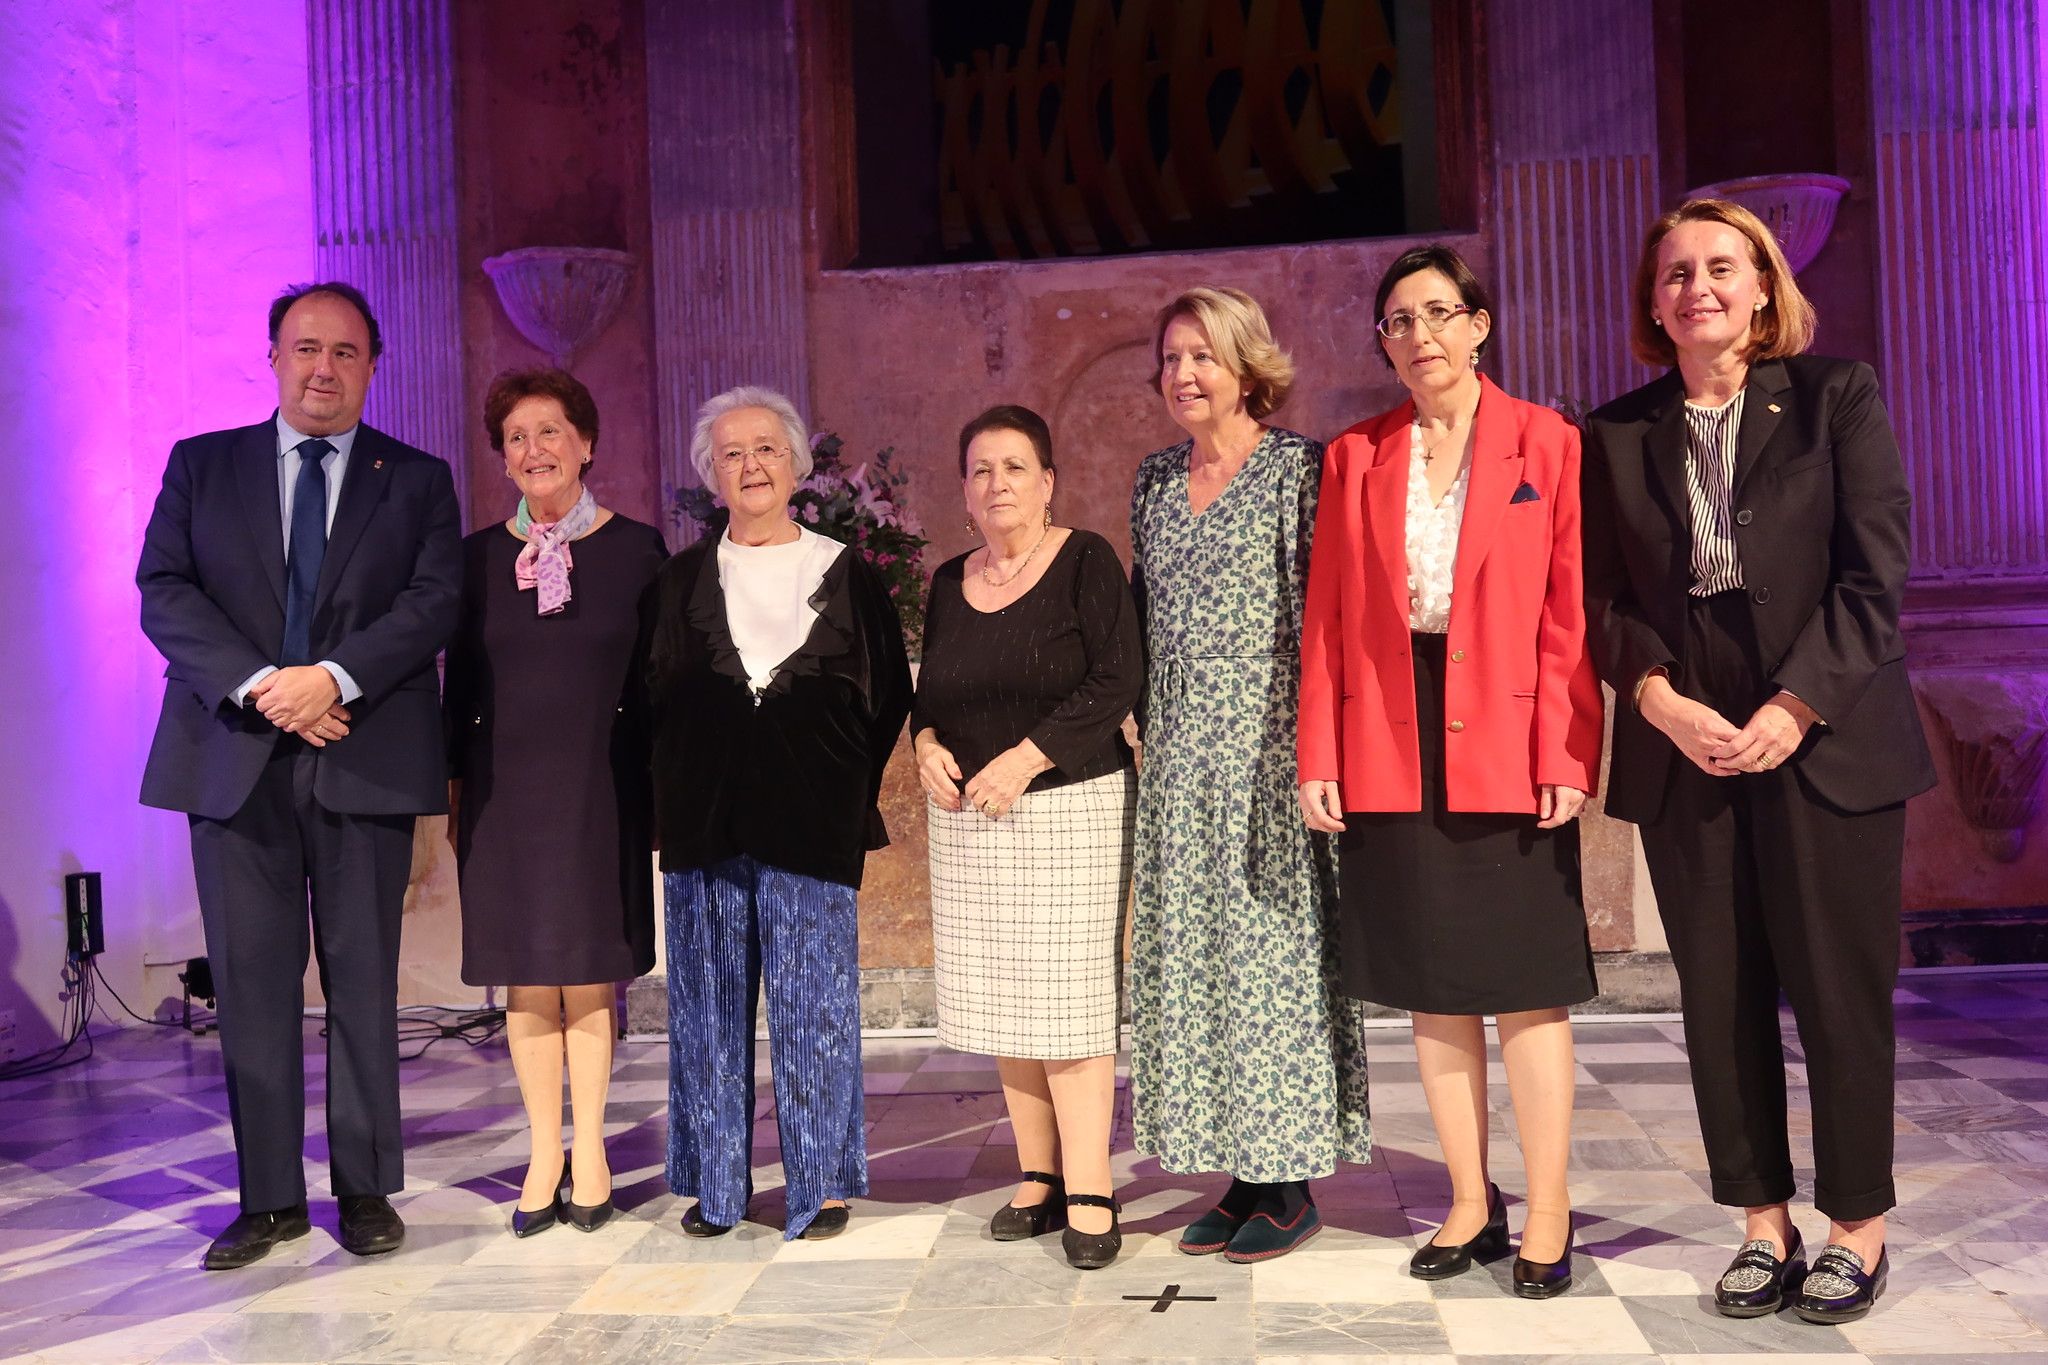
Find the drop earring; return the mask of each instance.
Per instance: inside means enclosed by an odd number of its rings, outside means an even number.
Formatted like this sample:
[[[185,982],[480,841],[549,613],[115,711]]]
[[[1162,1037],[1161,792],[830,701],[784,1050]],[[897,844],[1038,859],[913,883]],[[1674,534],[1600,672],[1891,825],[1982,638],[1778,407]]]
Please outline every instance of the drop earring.
[[[1049,500],[1044,507],[1044,523],[1045,527],[1050,528],[1053,523],[1053,513],[1051,504]]]
[[[980,531],[971,517],[963,518],[963,523],[967,534],[971,537],[977,537]]]

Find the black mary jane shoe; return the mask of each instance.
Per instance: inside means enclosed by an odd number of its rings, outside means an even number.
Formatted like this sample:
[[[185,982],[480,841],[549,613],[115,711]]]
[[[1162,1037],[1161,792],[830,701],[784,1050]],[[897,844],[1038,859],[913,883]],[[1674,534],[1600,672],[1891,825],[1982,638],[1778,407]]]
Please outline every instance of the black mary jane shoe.
[[[203,1268],[212,1271],[240,1268],[263,1258],[275,1246],[308,1235],[310,1228],[308,1207],[302,1203],[288,1209],[255,1213],[242,1212],[211,1242],[202,1259]]]
[[[1506,1207],[1498,1186],[1489,1182],[1488,1219],[1482,1230],[1467,1242],[1442,1246],[1432,1241],[1417,1250],[1408,1263],[1408,1273],[1414,1277],[1431,1281],[1449,1278],[1466,1272],[1475,1261],[1489,1261],[1506,1254],[1509,1246],[1509,1238]]]
[[[1568,1217],[1567,1240],[1560,1260],[1548,1263],[1533,1262],[1517,1254],[1513,1264],[1513,1291],[1519,1297],[1530,1299],[1548,1299],[1564,1293],[1573,1283],[1573,1258],[1575,1230]]]
[[[1067,1194],[1064,1199],[1065,1206],[1077,1205],[1107,1208],[1111,1213],[1111,1228],[1100,1234],[1081,1232],[1069,1223],[1063,1234],[1063,1249],[1070,1265],[1077,1269],[1090,1270],[1103,1268],[1115,1261],[1121,1250],[1122,1238],[1119,1219],[1120,1205],[1113,1197],[1087,1194]]]
[[[1048,1194],[1038,1205],[1022,1207],[1006,1204],[991,1217],[989,1228],[993,1240],[1004,1242],[1024,1240],[1063,1228],[1067,1225],[1063,1179],[1057,1175],[1033,1171],[1023,1171],[1020,1180],[1047,1186]]]
[[[1867,1269],[1860,1255],[1840,1244],[1829,1243],[1813,1261],[1810,1271],[1790,1299],[1791,1307],[1801,1319],[1815,1324],[1830,1325],[1855,1321],[1867,1315],[1884,1290],[1888,1279],[1888,1254],[1881,1248],[1876,1267]]]
[[[523,1238],[533,1236],[554,1226],[561,1221],[564,1210],[564,1201],[558,1191],[550,1204],[539,1210],[528,1211],[515,1206],[511,1218],[511,1230],[515,1237]]]
[[[703,1207],[701,1201],[684,1212],[681,1217],[681,1228],[686,1235],[699,1238],[713,1238],[732,1232],[733,1225],[711,1222],[702,1212]]]
[[[799,1235],[800,1240],[825,1240],[839,1235],[846,1230],[850,1222],[850,1205],[840,1204],[835,1206],[823,1206]]]
[[[1714,1299],[1716,1311],[1722,1316],[1741,1319],[1769,1316],[1780,1310],[1788,1293],[1796,1292],[1807,1274],[1807,1260],[1800,1235],[1795,1228],[1782,1260],[1774,1251],[1774,1243],[1765,1237],[1746,1242],[1715,1284]]]

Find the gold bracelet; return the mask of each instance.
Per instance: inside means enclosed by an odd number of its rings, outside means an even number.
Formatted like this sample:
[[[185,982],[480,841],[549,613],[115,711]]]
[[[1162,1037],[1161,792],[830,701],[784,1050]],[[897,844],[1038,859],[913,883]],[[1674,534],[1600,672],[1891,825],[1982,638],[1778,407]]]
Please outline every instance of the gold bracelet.
[[[1646,671],[1632,691],[1631,701],[1632,709],[1640,715],[1640,696],[1650,680],[1656,677],[1669,677],[1669,668],[1663,664]]]

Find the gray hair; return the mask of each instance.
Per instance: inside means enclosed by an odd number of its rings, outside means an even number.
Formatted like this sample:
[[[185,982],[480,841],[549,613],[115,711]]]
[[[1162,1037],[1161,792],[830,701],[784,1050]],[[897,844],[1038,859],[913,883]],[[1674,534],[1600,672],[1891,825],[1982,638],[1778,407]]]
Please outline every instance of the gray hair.
[[[709,399],[699,408],[691,437],[690,454],[691,466],[704,488],[717,488],[713,466],[712,429],[719,418],[738,410],[757,408],[771,412],[781,424],[792,453],[794,481],[800,483],[812,473],[813,462],[808,431],[792,402],[778,391],[762,386],[743,385],[728,390]]]

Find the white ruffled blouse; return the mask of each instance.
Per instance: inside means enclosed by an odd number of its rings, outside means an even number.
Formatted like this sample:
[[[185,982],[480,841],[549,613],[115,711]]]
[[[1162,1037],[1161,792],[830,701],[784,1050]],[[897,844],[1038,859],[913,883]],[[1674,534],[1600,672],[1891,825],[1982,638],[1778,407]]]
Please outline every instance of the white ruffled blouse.
[[[1470,462],[1466,462],[1441,502],[1431,505],[1428,483],[1428,466],[1421,426],[1411,423],[1410,458],[1405,536],[1408,569],[1409,627],[1414,632],[1441,634],[1448,633],[1455,557],[1469,482]]]

